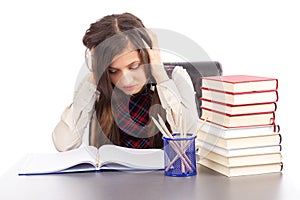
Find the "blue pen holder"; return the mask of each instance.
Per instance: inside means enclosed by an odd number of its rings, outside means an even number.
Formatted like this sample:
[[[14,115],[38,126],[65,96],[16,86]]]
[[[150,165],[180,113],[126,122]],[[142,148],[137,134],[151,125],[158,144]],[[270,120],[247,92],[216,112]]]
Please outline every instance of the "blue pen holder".
[[[182,138],[179,134],[175,133],[174,135],[173,133],[173,138],[163,137],[164,145],[164,174],[168,176],[183,177],[197,175],[196,158],[195,141],[196,137],[191,134],[187,134],[187,137]]]

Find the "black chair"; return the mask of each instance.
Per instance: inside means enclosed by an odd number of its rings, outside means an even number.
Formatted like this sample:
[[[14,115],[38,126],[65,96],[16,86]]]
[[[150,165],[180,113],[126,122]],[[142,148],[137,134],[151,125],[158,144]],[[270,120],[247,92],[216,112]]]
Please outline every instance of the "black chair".
[[[201,102],[200,98],[202,97],[202,93],[200,88],[202,85],[202,81],[201,77],[214,76],[221,76],[223,73],[222,67],[220,63],[216,61],[201,61],[197,62],[164,62],[164,65],[167,72],[170,77],[174,66],[181,66],[186,69],[191,78],[192,81],[196,92],[196,100],[198,111],[199,117],[201,116],[201,112],[200,105],[201,107]]]

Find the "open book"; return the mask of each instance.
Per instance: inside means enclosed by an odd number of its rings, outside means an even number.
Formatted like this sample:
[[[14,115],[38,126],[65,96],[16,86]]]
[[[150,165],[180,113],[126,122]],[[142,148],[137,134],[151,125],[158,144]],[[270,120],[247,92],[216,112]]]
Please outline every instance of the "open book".
[[[49,174],[58,173],[81,172],[91,171],[114,170],[160,170],[164,169],[164,152],[160,149],[135,149],[122,147],[114,145],[103,145],[98,149],[92,146],[86,146],[76,149],[64,152],[44,154],[31,154],[27,156],[24,163],[19,172],[19,175],[28,175]]]

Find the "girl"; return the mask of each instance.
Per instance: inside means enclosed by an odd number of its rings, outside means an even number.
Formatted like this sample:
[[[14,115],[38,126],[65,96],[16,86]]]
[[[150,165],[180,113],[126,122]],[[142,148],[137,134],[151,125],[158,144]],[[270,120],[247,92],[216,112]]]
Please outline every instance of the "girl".
[[[184,126],[186,132],[193,132],[198,128],[199,119],[196,107],[193,85],[187,73],[183,68],[178,66],[174,68],[171,80],[167,74],[161,60],[154,35],[146,29],[140,19],[129,13],[106,16],[90,25],[83,38],[83,43],[87,48],[87,52],[90,53],[88,63],[91,67],[91,72],[81,83],[75,93],[73,103],[66,108],[52,134],[54,144],[58,151],[65,151],[79,147],[82,143],[82,136],[85,128],[90,125],[89,144],[98,147],[107,143],[133,148],[159,148],[163,147],[162,136],[151,120],[151,116],[156,117],[158,114],[167,120],[167,125],[171,132],[179,132]]]

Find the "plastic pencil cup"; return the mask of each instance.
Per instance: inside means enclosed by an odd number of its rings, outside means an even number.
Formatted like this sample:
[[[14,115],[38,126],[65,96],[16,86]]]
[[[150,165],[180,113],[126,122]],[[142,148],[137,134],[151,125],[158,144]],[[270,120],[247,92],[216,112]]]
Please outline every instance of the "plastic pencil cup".
[[[194,136],[191,134],[187,134],[187,137],[180,137],[180,135],[176,133],[175,133],[172,138],[167,137],[163,137],[164,145],[164,174],[168,176],[183,177],[197,175],[196,159],[195,140],[196,136]]]

